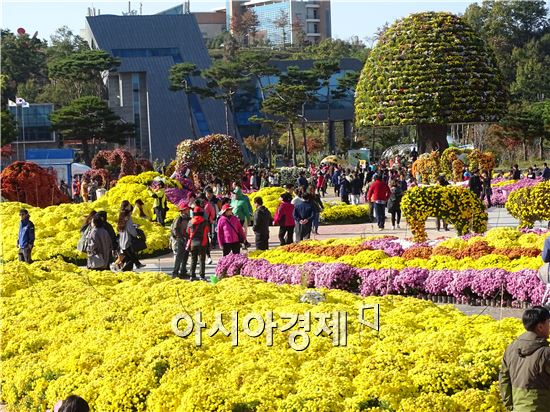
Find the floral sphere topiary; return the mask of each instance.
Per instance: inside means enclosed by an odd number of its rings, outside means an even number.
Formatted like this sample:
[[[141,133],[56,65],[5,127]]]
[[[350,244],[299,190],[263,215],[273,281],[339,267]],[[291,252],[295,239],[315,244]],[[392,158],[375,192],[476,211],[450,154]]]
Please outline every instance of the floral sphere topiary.
[[[190,169],[195,173],[203,173],[216,176],[226,182],[239,179],[244,166],[242,152],[238,142],[231,136],[220,134],[212,134],[196,140],[184,140],[178,145],[176,153],[176,164],[175,171],[178,173],[183,173],[185,169]]]
[[[423,129],[419,127],[419,152],[447,148],[445,124],[459,122],[484,122],[497,121],[505,110],[506,95],[501,76],[492,53],[485,46],[482,40],[463,19],[450,13],[438,12],[425,12],[411,15],[396,22],[387,29],[369,55],[361,75],[356,92],[355,107],[358,126],[388,126],[395,125],[442,126],[427,128],[423,135]],[[430,131],[439,135],[426,136]]]
[[[438,217],[455,226],[459,235],[465,235],[471,230],[477,233],[483,233],[487,228],[488,215],[482,202],[473,192],[466,188],[459,186],[427,186],[412,188],[406,191],[402,199],[401,207],[413,234],[415,242],[424,242],[427,238],[425,227],[427,217]]]
[[[520,227],[528,227],[532,228],[536,221],[550,220],[550,181],[545,181],[537,184],[533,186],[521,188],[514,191],[510,194],[505,205],[506,208],[511,215],[520,221]]]

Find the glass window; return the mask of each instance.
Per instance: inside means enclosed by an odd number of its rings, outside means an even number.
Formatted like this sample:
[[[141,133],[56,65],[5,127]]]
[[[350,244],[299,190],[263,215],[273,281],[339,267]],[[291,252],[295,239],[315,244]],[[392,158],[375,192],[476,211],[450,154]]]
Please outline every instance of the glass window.
[[[54,134],[51,130],[51,123],[49,117],[50,113],[53,112],[53,104],[33,104],[28,107],[23,108],[22,106],[13,107],[9,107],[10,112],[13,114],[18,126],[19,132],[18,141],[32,142],[43,141],[55,141]]]
[[[132,73],[133,102],[134,123],[135,131],[135,135],[136,149],[139,153],[142,147],[141,142],[141,129],[140,102],[140,73]]]

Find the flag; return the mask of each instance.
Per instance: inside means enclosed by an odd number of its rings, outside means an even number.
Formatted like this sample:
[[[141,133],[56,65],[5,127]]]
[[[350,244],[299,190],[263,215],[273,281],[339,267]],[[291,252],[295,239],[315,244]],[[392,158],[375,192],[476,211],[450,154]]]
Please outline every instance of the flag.
[[[8,105],[9,107],[13,107],[17,106],[16,102],[12,102],[14,101],[8,99]]]
[[[22,105],[22,108],[26,108],[30,107],[30,104],[29,103],[25,101]]]
[[[22,98],[18,97],[16,97],[16,104],[18,105],[22,105],[27,102]]]

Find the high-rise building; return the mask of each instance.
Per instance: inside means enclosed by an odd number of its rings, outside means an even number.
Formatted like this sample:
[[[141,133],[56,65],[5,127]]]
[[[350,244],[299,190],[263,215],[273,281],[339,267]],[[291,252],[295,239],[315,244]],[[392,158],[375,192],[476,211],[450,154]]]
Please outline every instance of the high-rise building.
[[[254,11],[258,18],[259,24],[257,36],[270,44],[296,44],[301,36],[306,42],[316,43],[331,36],[331,9],[329,0],[254,0],[250,1],[236,0],[228,0],[226,10],[227,27],[231,30],[231,23],[233,19],[238,19],[248,10]]]

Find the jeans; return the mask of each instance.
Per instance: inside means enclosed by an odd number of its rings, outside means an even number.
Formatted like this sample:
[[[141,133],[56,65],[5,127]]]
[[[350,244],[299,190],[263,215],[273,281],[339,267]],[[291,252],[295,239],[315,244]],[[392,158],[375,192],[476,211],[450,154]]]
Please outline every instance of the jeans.
[[[172,272],[174,276],[187,276],[187,261],[188,263],[189,252],[182,241],[174,253],[174,268]]]
[[[241,245],[240,242],[233,242],[235,243],[224,244],[223,247],[223,256],[226,256],[232,253],[235,254],[239,254]]]
[[[374,203],[374,206],[376,210],[376,215],[377,223],[379,228],[384,228],[385,220],[385,204],[383,203]]]
[[[484,190],[481,194],[481,201],[483,202],[485,197],[487,197],[487,204],[488,204],[487,208],[491,208],[492,207],[491,196],[492,192],[488,190]]]
[[[206,246],[192,246],[190,254],[191,254],[191,276],[196,278],[196,268],[198,259],[200,258],[200,272],[199,274],[201,278],[205,277],[206,252]]]
[[[156,219],[156,221],[163,226],[164,226],[165,216],[165,212],[164,208],[160,207],[156,207],[154,208]]]
[[[313,222],[309,221],[308,222],[304,224],[296,223],[297,241],[300,241],[304,239],[310,239],[311,231],[312,227],[312,223]]]
[[[281,226],[279,229],[279,237],[280,245],[282,246],[293,243],[293,238],[294,226],[286,226],[288,227]]]
[[[28,246],[24,248],[19,248],[18,257],[19,257],[19,261],[22,261],[28,263],[32,263],[31,254],[32,251]]]
[[[391,216],[392,226],[395,226],[396,224],[400,224],[401,216],[401,211],[400,209],[396,209],[398,210],[391,211]]]

